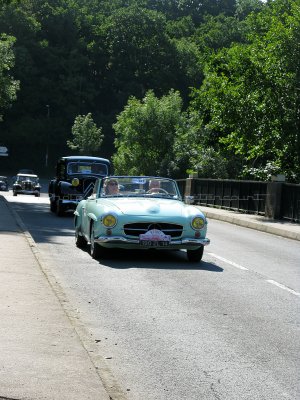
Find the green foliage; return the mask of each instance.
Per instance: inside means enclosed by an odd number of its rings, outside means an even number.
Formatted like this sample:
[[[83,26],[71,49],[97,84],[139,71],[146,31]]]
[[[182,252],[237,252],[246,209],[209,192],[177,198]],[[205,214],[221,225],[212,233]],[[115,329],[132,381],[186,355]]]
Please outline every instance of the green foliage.
[[[198,177],[205,178],[224,179],[228,179],[227,164],[227,160],[213,148],[211,147],[204,148],[200,148],[196,158],[193,163],[192,168],[198,172]]]
[[[12,101],[16,99],[16,93],[19,87],[19,83],[11,76],[11,70],[14,64],[14,58],[13,49],[14,38],[4,34],[0,36],[0,110],[7,108],[11,105]],[[3,116],[0,113],[0,122]]]
[[[190,16],[194,22],[198,24],[202,22],[205,15],[209,14],[212,15],[217,15],[223,12],[227,15],[233,15],[235,11],[236,4],[235,0],[220,0],[216,1],[208,0],[197,1],[191,0],[147,0],[148,6],[164,13],[168,18],[172,20],[176,20],[186,16]]]
[[[281,171],[280,166],[275,164],[277,163],[276,162],[272,163],[268,161],[264,167],[262,166],[258,168],[247,168],[244,172],[244,176],[245,176],[250,179],[258,179],[262,181],[270,181],[273,175],[278,175]]]
[[[80,115],[75,118],[74,124],[72,128],[73,141],[67,141],[67,145],[73,150],[78,150],[82,154],[97,154],[101,146],[103,140],[103,136],[101,133],[102,129],[97,127],[92,117],[91,112],[86,115]]]
[[[206,66],[204,82],[200,89],[193,92],[192,108],[200,110],[205,126],[214,132],[220,147],[233,154],[243,156],[245,163],[240,175],[245,177],[250,169],[252,174],[256,171],[262,171],[268,163],[276,164],[282,172],[292,177],[299,176],[299,130],[298,126],[299,92],[299,69],[300,65],[299,28],[299,8],[292,1],[289,14],[286,8],[274,7],[249,18],[248,23],[251,28],[247,44],[234,44],[228,48],[224,48],[211,57],[210,61]]]
[[[117,151],[113,157],[113,161],[117,174],[126,174],[164,175],[169,176],[171,173],[174,161],[173,146],[177,131],[184,122],[184,116],[181,111],[182,105],[182,100],[178,92],[170,91],[168,95],[157,98],[152,91],[148,91],[142,101],[135,98],[130,98],[123,112],[118,115],[117,121],[114,125],[116,136],[115,144]]]
[[[202,122],[198,114],[192,112],[185,120],[185,124],[178,129],[174,144],[174,160],[177,167],[178,171],[174,171],[179,176],[178,172],[181,171],[181,177],[185,175],[183,172],[188,173],[191,171],[197,172],[198,176],[204,178],[216,178],[225,179],[229,177],[227,169],[229,168],[228,162],[224,156],[220,154],[218,149],[212,147],[214,143],[211,137],[212,132],[208,129],[204,127]]]
[[[102,23],[101,30],[97,28],[97,35],[99,32],[99,38],[97,41],[97,48],[105,46],[106,66],[107,70],[106,77],[110,86],[117,88],[116,92],[109,93],[110,98],[114,94],[112,104],[119,104],[119,111],[123,108],[130,96],[143,97],[148,89],[152,89],[161,94],[168,91],[174,84],[174,77],[176,77],[177,65],[174,65],[174,59],[176,55],[176,50],[166,33],[166,20],[163,14],[158,13],[154,11],[135,6],[128,6],[117,10]]]
[[[14,170],[16,162],[44,166],[46,145],[49,152],[49,167],[69,149],[67,142],[79,147],[70,137],[74,119],[92,114],[96,124],[101,124],[101,155],[113,158],[120,171],[142,173],[150,172],[182,177],[188,170],[197,170],[201,176],[267,178],[273,169],[295,181],[300,179],[299,96],[300,0],[228,0],[195,2],[191,0],[55,0],[2,0],[0,4],[0,31],[5,34],[0,42],[0,113],[5,113],[1,126],[1,139],[10,148],[13,158],[6,158]],[[35,146],[34,159],[19,147],[20,140],[25,146]]]
[[[259,0],[237,0],[236,7],[235,15],[240,19],[244,19],[250,14],[255,12],[256,13],[262,10],[264,6],[263,1]]]

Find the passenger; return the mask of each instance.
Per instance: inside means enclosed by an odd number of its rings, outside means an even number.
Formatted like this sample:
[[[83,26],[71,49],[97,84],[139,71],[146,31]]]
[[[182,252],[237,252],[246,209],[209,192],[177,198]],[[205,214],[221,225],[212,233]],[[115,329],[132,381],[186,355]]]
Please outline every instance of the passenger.
[[[110,179],[105,182],[105,194],[108,195],[115,195],[119,193],[119,188],[118,181],[115,179]]]

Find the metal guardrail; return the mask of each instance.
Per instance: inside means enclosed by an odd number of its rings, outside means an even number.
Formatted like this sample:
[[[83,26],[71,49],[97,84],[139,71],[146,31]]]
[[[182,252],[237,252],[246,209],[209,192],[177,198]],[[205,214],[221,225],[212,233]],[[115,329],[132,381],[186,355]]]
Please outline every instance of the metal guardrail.
[[[292,221],[300,223],[300,185],[284,183],[282,189],[281,210],[281,214],[282,218]]]
[[[189,195],[194,197],[194,204],[211,207],[215,207],[252,214],[265,215],[267,196],[271,196],[269,200],[273,198],[270,194],[268,185],[272,185],[274,182],[252,181],[226,180],[192,178],[189,183]],[[289,220],[293,222],[300,222],[300,184],[291,184],[282,182],[281,199],[275,199],[281,203],[279,218]],[[187,185],[187,179],[179,179],[177,182],[183,198],[186,193]]]
[[[212,206],[241,212],[265,215],[265,202],[267,190],[267,182],[249,181],[228,180],[200,179],[195,179],[194,192],[195,203],[205,206]]]

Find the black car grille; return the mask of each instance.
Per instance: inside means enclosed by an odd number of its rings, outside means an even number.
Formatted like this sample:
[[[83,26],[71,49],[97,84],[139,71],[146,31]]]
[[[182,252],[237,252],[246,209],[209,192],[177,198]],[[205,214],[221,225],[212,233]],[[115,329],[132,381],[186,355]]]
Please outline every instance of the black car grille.
[[[29,181],[23,182],[23,185],[22,185],[25,191],[26,190],[32,190],[33,186],[33,183]]]
[[[82,195],[86,197],[91,195],[93,191],[96,178],[86,178],[84,179],[79,179],[79,185],[77,186],[71,186],[66,189],[68,193],[64,193],[70,197],[68,198],[75,200],[82,196]]]
[[[92,194],[94,187],[96,179],[94,178],[85,178],[87,179],[83,179],[82,184],[82,191],[84,195],[84,196],[88,196]]]
[[[180,225],[165,223],[155,223],[148,221],[150,222],[142,223],[136,223],[128,224],[124,225],[124,232],[126,235],[138,237],[141,234],[143,234],[152,229],[157,229],[163,232],[164,234],[169,235],[173,238],[179,237],[182,235],[183,227]]]

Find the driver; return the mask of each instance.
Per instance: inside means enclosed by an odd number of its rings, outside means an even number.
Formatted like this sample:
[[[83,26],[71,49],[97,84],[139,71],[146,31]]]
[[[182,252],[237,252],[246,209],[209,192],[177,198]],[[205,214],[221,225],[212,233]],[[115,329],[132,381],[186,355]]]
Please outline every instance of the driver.
[[[150,180],[149,183],[149,189],[147,193],[159,193],[160,191],[160,181],[156,180]]]

